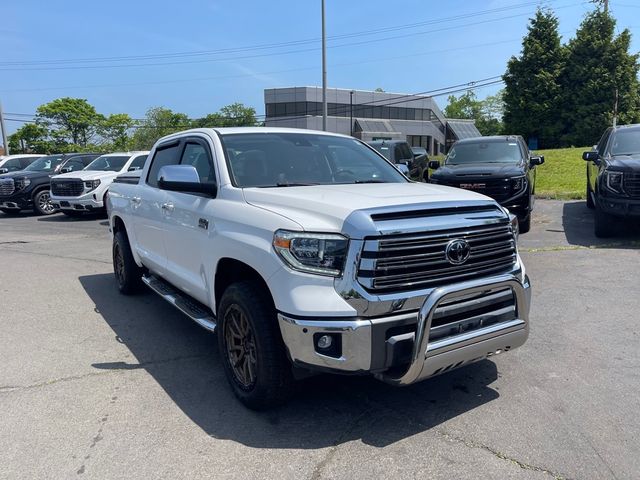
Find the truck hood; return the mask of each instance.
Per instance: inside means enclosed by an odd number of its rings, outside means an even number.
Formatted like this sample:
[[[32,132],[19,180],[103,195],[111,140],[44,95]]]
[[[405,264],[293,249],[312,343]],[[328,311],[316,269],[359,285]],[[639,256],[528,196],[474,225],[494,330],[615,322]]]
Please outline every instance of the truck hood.
[[[119,175],[122,172],[104,171],[80,170],[81,171],[70,172],[54,176],[55,179],[79,179],[85,181],[98,179],[103,180],[108,179],[112,179]]]
[[[444,186],[421,183],[388,183],[384,184],[366,184],[326,185],[272,188],[244,188],[244,196],[247,203],[281,215],[301,225],[306,231],[339,232],[343,230],[343,225],[348,216],[355,211],[380,207],[389,207],[441,202],[472,201],[488,201],[494,203],[490,198],[474,192]]]
[[[609,167],[615,170],[628,171],[640,171],[640,154],[633,155],[620,155],[612,157],[607,160],[608,166]]]
[[[52,172],[29,171],[19,171],[7,173],[2,175],[0,175],[0,179],[7,178],[27,178],[33,181],[36,179],[47,179],[56,173]]]
[[[432,174],[432,178],[439,179],[443,179],[456,177],[474,177],[499,178],[504,178],[524,175],[525,171],[523,165],[519,164],[487,163],[476,163],[472,164],[444,165],[437,170]]]

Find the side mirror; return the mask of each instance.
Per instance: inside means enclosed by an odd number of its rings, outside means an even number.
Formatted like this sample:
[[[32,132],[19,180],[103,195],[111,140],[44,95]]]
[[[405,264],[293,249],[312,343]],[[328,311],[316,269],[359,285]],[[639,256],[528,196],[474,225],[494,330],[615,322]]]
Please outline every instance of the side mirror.
[[[583,160],[587,161],[591,161],[597,163],[599,159],[599,155],[597,151],[585,151],[587,152],[583,152],[582,157]]]
[[[0,174],[4,174],[9,172],[9,169],[7,168],[0,168]]]
[[[429,169],[433,169],[434,170],[440,168],[440,162],[437,160],[430,160],[428,163],[428,165]]]
[[[530,164],[532,167],[537,165],[541,165],[544,164],[544,156],[534,156],[530,157]]]
[[[61,174],[66,173],[72,172],[73,171],[73,167],[67,166],[69,167],[65,167],[61,168],[60,172]]]
[[[215,196],[217,192],[217,188],[215,184],[207,183],[201,183],[199,177],[197,170],[192,165],[168,165],[162,167],[158,174],[158,187],[163,190],[191,193],[202,193]]]

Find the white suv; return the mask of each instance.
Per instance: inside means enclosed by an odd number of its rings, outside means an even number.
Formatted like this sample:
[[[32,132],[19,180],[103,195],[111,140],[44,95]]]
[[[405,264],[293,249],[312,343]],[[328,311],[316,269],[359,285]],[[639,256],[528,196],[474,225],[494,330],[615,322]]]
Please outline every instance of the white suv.
[[[104,209],[106,196],[109,187],[115,178],[122,173],[142,169],[148,156],[149,151],[137,151],[135,152],[122,152],[103,155],[97,158],[81,171],[65,173],[53,177],[51,183],[51,199],[53,206],[69,216],[78,216],[84,213]]]

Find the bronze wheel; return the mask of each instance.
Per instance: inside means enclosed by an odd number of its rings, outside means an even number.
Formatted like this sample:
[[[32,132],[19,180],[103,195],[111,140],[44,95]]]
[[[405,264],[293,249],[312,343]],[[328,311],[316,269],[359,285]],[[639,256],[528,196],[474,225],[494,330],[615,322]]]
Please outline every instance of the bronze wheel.
[[[234,304],[229,307],[225,313],[224,332],[228,360],[235,379],[243,388],[250,388],[255,384],[256,378],[257,363],[256,350],[254,335],[248,320],[238,305]]]

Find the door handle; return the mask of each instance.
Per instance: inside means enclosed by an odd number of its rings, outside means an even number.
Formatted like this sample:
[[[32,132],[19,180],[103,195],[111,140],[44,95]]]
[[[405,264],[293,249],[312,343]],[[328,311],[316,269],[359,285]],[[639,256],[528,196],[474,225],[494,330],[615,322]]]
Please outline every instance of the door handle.
[[[175,209],[174,204],[170,203],[165,203],[160,207],[166,212],[171,212]]]
[[[133,197],[132,196],[131,201],[132,204],[137,206],[140,205],[141,201],[141,198],[139,197]]]

